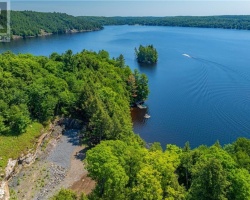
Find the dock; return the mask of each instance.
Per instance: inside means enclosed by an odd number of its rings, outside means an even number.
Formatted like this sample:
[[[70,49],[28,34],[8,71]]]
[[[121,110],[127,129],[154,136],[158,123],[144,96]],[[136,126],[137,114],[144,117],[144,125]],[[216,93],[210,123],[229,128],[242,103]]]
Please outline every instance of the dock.
[[[141,109],[146,109],[147,107],[145,105],[137,104],[137,107]]]

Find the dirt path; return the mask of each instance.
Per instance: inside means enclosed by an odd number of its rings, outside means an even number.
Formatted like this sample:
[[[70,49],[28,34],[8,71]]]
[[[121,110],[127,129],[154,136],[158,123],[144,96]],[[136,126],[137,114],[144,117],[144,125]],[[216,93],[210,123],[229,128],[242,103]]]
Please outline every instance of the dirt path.
[[[85,147],[77,147],[74,152],[71,159],[71,166],[69,171],[67,175],[62,184],[65,188],[69,188],[71,189],[79,194],[80,194],[83,192],[86,194],[88,194],[94,189],[95,185],[95,183],[91,178],[87,177],[87,172],[85,168],[84,167],[83,159],[85,159],[86,150]]]
[[[85,157],[85,148],[80,145],[77,130],[69,130],[64,133],[59,139],[55,139],[59,137],[51,139],[45,149],[41,149],[38,158],[35,163],[28,167],[23,169],[11,180],[9,184],[12,196],[20,200],[41,200],[48,199],[52,196],[61,188],[71,188],[79,193],[84,192],[87,194],[93,189],[95,185],[94,181],[87,177],[87,172],[84,168],[83,160]]]

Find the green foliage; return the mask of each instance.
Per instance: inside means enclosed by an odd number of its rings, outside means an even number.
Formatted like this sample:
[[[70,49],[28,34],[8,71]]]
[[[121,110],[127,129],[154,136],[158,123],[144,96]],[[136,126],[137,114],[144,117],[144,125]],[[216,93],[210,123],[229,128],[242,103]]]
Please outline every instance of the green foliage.
[[[95,191],[99,194],[97,195],[101,197],[104,199],[123,199],[124,197],[124,189],[128,181],[128,177],[125,172],[124,168],[120,165],[119,160],[116,156],[112,155],[112,151],[110,147],[106,146],[105,147],[92,149],[88,154],[88,163],[90,175],[92,177],[96,179],[99,184],[97,186]]]
[[[149,151],[163,151],[163,150],[160,143],[158,142],[154,142],[150,147]]]
[[[77,196],[76,193],[73,192],[73,191],[66,189],[61,189],[56,195],[51,198],[51,200],[77,200]]]
[[[179,185],[177,176],[175,172],[177,166],[180,161],[179,148],[173,145],[172,144],[171,149],[164,152],[160,150],[150,151],[136,143],[132,143],[128,144],[118,140],[115,141],[104,141],[92,149],[87,152],[86,162],[89,175],[98,182],[92,197],[104,199],[153,199],[183,199],[185,195],[185,192],[183,187]]]
[[[184,187],[185,186],[187,190],[188,189],[190,188],[191,170],[193,163],[192,153],[191,150],[189,142],[186,142],[184,147],[183,150],[181,161],[181,163],[178,167],[179,181],[183,183]]]
[[[9,158],[17,159],[22,153],[24,154],[28,152],[28,150],[33,149],[35,148],[36,140],[40,135],[43,128],[43,126],[36,122],[32,123],[27,127],[25,132],[20,135],[0,135],[0,158],[1,156],[0,163],[0,174],[3,173],[6,166]]]
[[[165,17],[91,17],[78,17],[88,21],[100,23],[102,25],[136,25],[161,26],[171,26],[190,27],[213,28],[235,29],[239,29],[250,30],[250,15],[239,16],[241,15],[231,15],[229,16],[187,16]]]
[[[90,199],[163,199],[167,200],[184,199],[196,200],[201,199],[212,200],[227,199],[231,200],[238,199],[246,200],[250,199],[250,175],[248,171],[238,166],[231,155],[230,155],[216,142],[212,147],[201,146],[191,151],[188,141],[183,149],[173,145],[168,145],[164,152],[158,143],[154,143],[149,150],[135,143],[126,143],[119,140],[111,141],[104,141],[87,152],[86,165],[91,177],[97,181],[97,185]],[[249,139],[241,139],[236,141],[233,145],[240,142],[247,143]],[[246,151],[247,146],[240,146]],[[114,194],[110,188],[113,188]]]
[[[214,158],[210,158],[208,159],[199,161],[195,166],[192,173],[193,179],[190,190],[191,198],[192,199],[201,199],[208,200],[206,199],[217,200],[223,200],[227,199],[226,196],[226,190],[229,185],[229,183],[227,180],[226,171],[223,170],[223,167],[219,159]]]
[[[182,177],[186,169],[188,172],[188,183],[189,184],[185,185],[188,192],[188,199],[249,199],[249,187],[248,183],[249,173],[245,170],[240,169],[237,164],[234,160],[226,151],[222,149],[220,145],[219,146],[217,141],[212,147],[199,146],[197,149],[185,151],[181,159],[181,164],[178,168],[178,173],[182,178],[178,181],[185,183],[186,180]],[[245,173],[245,178],[238,178],[243,176]]]
[[[123,55],[121,53],[120,55],[117,59],[116,57],[117,64],[118,62],[118,67],[123,68],[125,67],[125,59]]]
[[[160,180],[160,173],[155,170],[150,166],[144,166],[137,174],[136,181],[137,179],[137,182],[135,186],[132,190],[133,199],[138,200],[144,199],[151,200],[161,200],[162,198],[162,190]]]
[[[11,20],[10,24],[11,28],[11,34],[23,37],[23,38],[49,34],[58,34],[77,31],[84,31],[99,30],[103,28],[102,25],[126,25],[124,24],[132,25],[141,24],[139,25],[172,26],[191,27],[214,28],[237,29],[241,29],[250,30],[250,16],[217,16],[197,17],[199,16],[191,17],[123,17],[86,17],[88,16],[80,17],[76,17],[62,13],[48,13],[29,11],[11,11]]]
[[[10,22],[11,30],[11,34],[14,35],[20,36],[24,38],[28,37],[35,36],[50,34],[58,34],[65,33],[73,31],[84,31],[99,30],[103,28],[99,23],[95,22],[91,22],[82,18],[75,17],[64,13],[48,13],[29,11],[11,11],[11,24]]]
[[[70,189],[66,189],[62,188],[62,190],[61,188],[59,192],[49,199],[52,200],[88,200],[88,198],[83,192],[81,195],[77,195],[77,193]]]
[[[10,189],[10,200],[18,200],[16,192],[12,189]]]
[[[80,200],[88,200],[88,198],[83,192],[80,196]]]
[[[48,58],[41,56],[33,56],[29,54],[21,54],[15,55],[10,52],[0,54],[0,170],[1,174],[6,165],[8,158],[17,158],[21,153],[25,153],[30,149],[34,148],[34,142],[41,132],[42,127],[41,123],[46,123],[58,115],[71,116],[82,119],[87,123],[85,135],[88,139],[90,144],[96,146],[87,152],[86,165],[90,176],[98,183],[95,189],[88,199],[163,199],[167,200],[182,199],[236,199],[246,200],[250,199],[250,176],[249,172],[250,160],[250,139],[240,138],[235,142],[222,148],[218,141],[212,147],[201,146],[195,149],[191,150],[188,142],[183,149],[171,144],[167,145],[164,152],[159,143],[155,143],[147,150],[141,138],[133,133],[130,112],[130,104],[145,100],[148,94],[147,77],[136,70],[133,72],[124,64],[121,56],[117,59],[110,59],[108,53],[103,50],[97,53],[85,51],[75,54],[70,50],[61,55],[54,53]],[[74,192],[62,189],[53,199],[78,199]],[[81,199],[87,199],[84,195]]]
[[[13,105],[9,108],[9,112],[7,113],[7,117],[6,117],[9,125],[12,132],[17,133],[21,133],[25,132],[26,128],[30,122],[30,119],[28,110],[27,105],[23,104],[18,105],[20,106]]]
[[[96,145],[101,141],[107,139],[120,139],[127,142],[144,144],[142,139],[135,135],[132,130],[132,125],[130,113],[130,107],[132,95],[128,81],[130,76],[134,76],[131,70],[126,66],[122,66],[121,59],[110,59],[108,52],[103,50],[97,53],[93,52],[83,51],[75,55],[70,49],[61,55],[55,53],[51,54],[49,58],[42,56],[35,56],[28,54],[21,54],[15,55],[10,52],[6,52],[0,55],[0,158],[0,170],[4,169],[7,163],[8,158],[17,158],[22,153],[33,147],[32,144],[40,134],[41,124],[47,124],[57,116],[69,116],[81,119],[87,122],[85,136],[90,145]],[[35,134],[30,126],[35,127]],[[137,72],[138,77],[142,76]]]
[[[135,69],[133,74],[130,74],[129,78],[128,79],[128,87],[130,94],[130,100],[131,104],[139,103],[145,101],[147,98],[149,94],[148,81],[148,79],[146,75],[144,74],[140,74],[138,70],[136,69]]]
[[[227,199],[242,200],[246,200],[250,199],[250,175],[248,171],[244,169],[236,169],[232,171],[229,176],[230,176],[230,183],[231,181],[230,191],[228,196],[229,198]]]
[[[116,60],[109,59],[109,53],[103,50],[98,53],[84,51],[74,55],[70,49],[61,55],[55,53],[51,54],[50,58],[33,56],[28,54],[23,54],[15,55],[9,52],[3,53],[0,57],[1,74],[0,75],[0,95],[1,99],[0,110],[0,134],[19,134],[24,132],[29,123],[33,120],[37,120],[42,123],[45,123],[58,115],[73,115],[89,122],[88,125],[87,135],[93,144],[97,144],[104,139],[120,139],[128,136],[132,136],[132,127],[130,115],[130,100],[132,95],[129,89],[128,79],[134,74],[126,67],[122,56]],[[138,86],[142,88],[140,98],[145,98],[144,90],[147,86],[147,82],[141,84],[139,81],[146,79],[145,75],[140,75],[137,71],[138,81]]]
[[[239,166],[244,168],[248,170],[250,173],[250,140],[246,138],[239,138],[232,144],[231,148],[231,152],[230,150],[229,152],[235,160]]]
[[[157,62],[158,58],[158,54],[156,50],[153,46],[154,45],[150,45],[143,47],[145,46],[140,45],[138,50],[136,47],[135,49],[135,53],[137,61],[140,63],[153,64]]]

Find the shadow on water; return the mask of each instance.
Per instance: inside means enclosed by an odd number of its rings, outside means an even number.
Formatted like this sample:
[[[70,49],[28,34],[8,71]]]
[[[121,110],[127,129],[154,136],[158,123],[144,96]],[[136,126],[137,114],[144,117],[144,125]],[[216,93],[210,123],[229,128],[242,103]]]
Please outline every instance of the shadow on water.
[[[138,63],[136,62],[138,61],[135,61],[137,64],[140,71],[147,74],[151,74],[151,75],[155,73],[157,69],[157,63],[153,64]]]

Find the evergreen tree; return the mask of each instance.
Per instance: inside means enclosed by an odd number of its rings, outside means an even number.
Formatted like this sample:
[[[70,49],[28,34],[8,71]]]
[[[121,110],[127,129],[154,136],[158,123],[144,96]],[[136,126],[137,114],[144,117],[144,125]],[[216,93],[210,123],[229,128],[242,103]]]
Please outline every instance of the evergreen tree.
[[[135,49],[135,53],[137,61],[140,63],[152,64],[157,62],[158,58],[158,54],[156,50],[153,46],[154,45],[150,45],[143,47],[145,46],[140,45],[138,51],[136,47]]]

